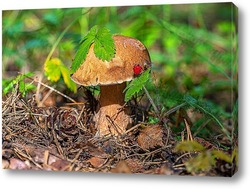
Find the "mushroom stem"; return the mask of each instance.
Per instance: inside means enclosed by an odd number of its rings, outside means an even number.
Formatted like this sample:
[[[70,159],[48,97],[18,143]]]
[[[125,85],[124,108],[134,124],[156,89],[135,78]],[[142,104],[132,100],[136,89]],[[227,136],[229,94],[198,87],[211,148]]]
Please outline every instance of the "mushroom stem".
[[[124,94],[123,92],[126,86],[126,82],[121,84],[110,85],[104,86],[100,86],[100,105],[97,111],[97,113],[94,120],[95,120],[95,124],[97,129],[97,136],[104,136],[112,134],[113,135],[117,136],[117,135],[125,133],[126,129],[131,122],[131,118],[129,117],[129,113],[128,109],[124,107],[125,102],[124,99]]]

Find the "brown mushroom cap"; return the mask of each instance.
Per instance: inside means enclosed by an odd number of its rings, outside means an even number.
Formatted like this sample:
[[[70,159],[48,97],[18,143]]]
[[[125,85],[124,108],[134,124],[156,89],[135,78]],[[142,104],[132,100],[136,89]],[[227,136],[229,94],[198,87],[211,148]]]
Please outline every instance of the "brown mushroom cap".
[[[99,59],[95,56],[94,50],[94,44],[92,44],[85,60],[78,69],[71,77],[71,78],[75,83],[86,86],[107,85],[122,83],[126,81],[132,80],[135,76],[133,70],[134,66],[139,65],[144,69],[146,69],[151,66],[150,56],[145,46],[141,42],[136,39],[129,37],[118,35],[114,35],[113,37],[115,44],[116,51],[115,56],[111,61],[103,61]]]

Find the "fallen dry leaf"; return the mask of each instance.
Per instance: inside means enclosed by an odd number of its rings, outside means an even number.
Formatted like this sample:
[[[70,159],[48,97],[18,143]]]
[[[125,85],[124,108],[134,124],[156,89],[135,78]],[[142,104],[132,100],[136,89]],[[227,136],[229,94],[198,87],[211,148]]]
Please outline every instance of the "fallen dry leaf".
[[[123,160],[121,161],[117,164],[115,168],[111,169],[111,172],[114,173],[132,173],[127,163],[125,163],[127,162]]]
[[[30,168],[30,166],[29,162],[20,160],[20,159],[15,158],[11,158],[10,161],[9,169],[18,170],[26,170]]]
[[[2,162],[2,169],[8,169],[9,167],[9,161],[3,159]]]
[[[95,157],[102,158],[108,158],[108,154],[106,154],[104,150],[100,147],[94,147],[88,146],[89,154]]]
[[[125,160],[132,173],[139,173],[144,171],[143,163],[138,159],[135,158],[131,159],[130,158]]]
[[[154,174],[169,175],[173,175],[174,173],[174,172],[169,165],[165,164],[164,163],[161,167],[155,168],[152,169],[145,172],[147,174]]]
[[[60,159],[58,159],[50,165],[54,171],[65,171],[69,168],[70,164],[70,162],[66,160]]]
[[[91,157],[88,161],[93,167],[98,168],[102,167],[105,163],[106,161],[107,160],[99,157]]]
[[[146,127],[145,127],[140,133],[137,140],[139,146],[144,150],[148,150],[154,148],[158,146],[163,146],[163,133],[162,126],[158,125],[151,125]]]

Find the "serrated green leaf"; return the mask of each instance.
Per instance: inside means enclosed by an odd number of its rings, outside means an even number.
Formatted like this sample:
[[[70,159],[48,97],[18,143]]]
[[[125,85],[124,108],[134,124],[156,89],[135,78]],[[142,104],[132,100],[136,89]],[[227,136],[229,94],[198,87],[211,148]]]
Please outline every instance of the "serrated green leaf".
[[[90,47],[93,42],[93,36],[89,37],[86,36],[79,48],[76,54],[71,67],[71,73],[74,73],[80,66],[84,61],[85,60],[88,53]]]
[[[73,61],[71,69],[71,73],[74,73],[80,66],[84,61],[85,60],[91,45],[93,42],[95,44],[94,48],[94,52],[96,56],[97,57],[103,61],[105,60],[109,61],[114,57],[115,51],[115,46],[114,41],[112,37],[112,35],[108,29],[104,27],[102,28],[97,27],[99,26],[93,26],[87,34],[81,41],[80,46],[77,52]]]
[[[6,94],[11,90],[13,90],[16,84],[20,85],[18,86],[18,90],[22,93],[22,96],[25,96],[27,92],[28,91],[32,90],[36,88],[33,84],[26,84],[24,81],[25,78],[30,77],[34,74],[30,72],[25,74],[19,75],[5,86],[3,91],[5,95]]]
[[[109,61],[114,57],[115,51],[115,46],[114,41],[110,32],[107,28],[100,28],[97,33],[96,36],[94,50],[96,56],[103,61],[105,60]]]
[[[70,90],[74,92],[75,94],[77,90],[77,86],[70,78],[70,72],[68,68],[63,65],[61,65],[60,68],[61,73],[63,77],[64,82]]]
[[[61,60],[57,58],[52,58],[52,59],[44,63],[46,64],[44,66],[45,74],[50,81],[56,82],[60,79],[61,75],[61,72],[59,68],[62,64]]]
[[[30,83],[25,83],[24,81],[20,81],[19,86],[19,90],[22,94],[23,97],[26,96],[27,92],[32,90],[36,88],[35,85],[34,85]]]
[[[178,143],[175,148],[176,151],[181,152],[197,152],[205,150],[205,149],[202,145],[195,141],[185,141]]]
[[[148,81],[149,77],[150,69],[147,70],[140,75],[140,76],[136,78],[128,84],[124,91],[125,93],[126,91],[125,96],[125,102],[128,102],[132,97],[133,96],[141,90],[142,90],[143,87],[146,82]]]
[[[79,48],[76,53],[75,57],[72,63],[71,69],[71,73],[74,73],[80,66],[84,61],[85,60],[88,53],[89,49],[91,45],[94,41],[98,31],[98,27],[97,26],[93,26],[90,30],[84,37],[81,41],[80,44]]]

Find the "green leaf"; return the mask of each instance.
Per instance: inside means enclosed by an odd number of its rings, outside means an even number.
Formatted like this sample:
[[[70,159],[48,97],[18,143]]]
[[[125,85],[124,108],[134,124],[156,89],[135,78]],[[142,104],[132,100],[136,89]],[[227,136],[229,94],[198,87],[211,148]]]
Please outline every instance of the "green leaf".
[[[74,73],[80,66],[85,60],[91,45],[93,42],[95,44],[94,48],[94,52],[96,56],[97,57],[103,61],[108,60],[106,61],[110,61],[114,56],[115,52],[115,46],[114,41],[110,32],[107,28],[100,28],[97,26],[93,26],[87,34],[82,40],[80,44],[80,46],[77,52],[73,61],[71,69],[71,73]]]
[[[35,85],[34,85],[30,83],[28,83],[28,84],[23,81],[20,81],[19,86],[19,90],[24,98],[25,95],[26,97],[27,92],[32,90],[36,88]]]
[[[70,72],[68,68],[66,66],[62,65],[60,66],[60,70],[62,74],[64,82],[70,90],[74,92],[75,94],[77,90],[77,85],[71,80],[70,76]]]
[[[100,28],[97,33],[96,38],[94,44],[95,44],[94,49],[95,55],[100,59],[103,61],[108,60],[106,61],[110,61],[113,57],[115,53],[115,46],[114,41],[110,32],[107,28]]]
[[[45,73],[45,74],[50,81],[56,82],[60,80],[61,76],[63,77],[64,82],[69,89],[75,93],[76,93],[77,89],[77,87],[75,83],[70,79],[70,71],[62,62],[59,58],[52,58],[52,59],[46,62],[44,67]]]
[[[85,60],[89,49],[91,44],[93,43],[93,40],[90,38],[86,38],[80,46],[76,54],[71,67],[71,73],[74,73],[80,66],[84,61]]]
[[[5,86],[3,86],[4,89],[3,90],[4,94],[6,94],[10,91],[14,90],[15,87],[18,83],[18,89],[22,94],[22,96],[25,96],[27,92],[36,88],[33,84],[26,84],[24,81],[25,78],[30,77],[34,74],[30,72],[28,72],[28,73],[20,75],[19,74],[16,78],[9,82],[6,83],[9,83]]]
[[[95,37],[97,33],[97,26],[93,26],[90,31],[86,34],[84,38],[81,40],[79,49],[77,51],[71,67],[71,73],[74,73],[80,66],[84,61],[85,60],[88,53],[89,49],[91,45],[94,41]]]
[[[208,104],[197,100],[191,96],[189,95],[185,95],[184,97],[184,101],[189,104],[189,105],[194,107],[203,112],[207,115],[211,117],[220,127],[223,133],[227,136],[230,141],[232,141],[232,136],[231,138],[230,134],[223,125],[221,121],[220,121],[212,110],[208,105]]]
[[[202,145],[195,141],[185,141],[178,143],[175,148],[176,151],[181,152],[195,152],[204,151],[205,149]]]
[[[125,95],[125,102],[128,102],[132,97],[133,96],[140,91],[141,91],[144,85],[148,80],[150,75],[150,69],[147,69],[146,71],[141,74],[141,75],[130,82],[125,89],[124,92],[126,92]]]
[[[60,79],[61,75],[61,70],[59,68],[62,64],[61,60],[57,58],[54,58],[50,60],[45,62],[44,71],[45,69],[45,74],[50,81],[56,82]]]

